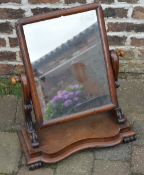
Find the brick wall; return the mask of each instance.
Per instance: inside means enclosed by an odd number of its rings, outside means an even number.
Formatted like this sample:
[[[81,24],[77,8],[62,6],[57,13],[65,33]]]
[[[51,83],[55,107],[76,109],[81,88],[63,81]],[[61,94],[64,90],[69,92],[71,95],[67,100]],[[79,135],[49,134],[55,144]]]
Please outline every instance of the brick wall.
[[[121,58],[120,70],[123,75],[127,74],[140,76],[144,74],[144,0],[96,0],[96,2],[101,2],[103,8],[105,13],[106,21],[106,25],[110,44],[111,48],[118,49],[125,49],[125,54],[124,58]],[[18,19],[21,18],[47,12],[61,8],[67,8],[80,5],[81,4],[94,2],[91,0],[0,0],[0,75],[4,75],[9,74],[18,73],[21,71],[22,63],[20,59],[20,55],[15,28],[15,24]]]

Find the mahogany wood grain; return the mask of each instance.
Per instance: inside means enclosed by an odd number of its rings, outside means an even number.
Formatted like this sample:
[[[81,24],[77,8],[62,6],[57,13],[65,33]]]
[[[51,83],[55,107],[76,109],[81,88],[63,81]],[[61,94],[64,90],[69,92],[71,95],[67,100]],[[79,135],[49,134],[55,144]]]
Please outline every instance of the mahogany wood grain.
[[[41,161],[45,163],[54,163],[63,159],[75,152],[88,148],[96,148],[113,146],[123,142],[124,137],[128,137],[135,136],[135,133],[131,129],[131,128],[127,122],[122,126],[117,123],[116,118],[111,112],[107,112],[100,115],[100,114],[92,116],[88,116],[88,117],[83,119],[79,119],[75,121],[70,121],[67,123],[59,124],[55,126],[51,126],[38,130],[38,135],[40,139],[40,146],[34,150],[30,145],[30,141],[26,131],[24,128],[19,134],[19,136],[28,164],[31,164],[35,162]]]
[[[25,122],[27,123],[27,127],[24,128],[19,131],[19,137],[23,151],[25,155],[27,163],[30,167],[30,169],[38,168],[44,163],[53,163],[57,162],[78,151],[89,148],[96,148],[113,146],[125,142],[123,143],[129,142],[135,140],[135,132],[133,132],[131,127],[125,117],[118,103],[115,83],[118,79],[119,64],[118,59],[114,53],[115,52],[109,52],[109,47],[106,32],[103,12],[101,6],[95,3],[69,9],[65,9],[23,19],[18,22],[16,27],[17,29],[18,38],[24,64],[26,75],[21,76],[21,78],[24,96],[25,112]],[[109,84],[109,88],[111,96],[111,104],[96,108],[93,108],[86,111],[51,120],[44,124],[42,113],[34,79],[34,77],[24,34],[23,27],[24,25],[32,23],[46,20],[62,16],[65,16],[86,11],[89,10],[96,10],[98,20],[99,28],[107,73],[107,76]],[[31,113],[31,108],[28,107],[27,104],[31,104],[34,110],[36,123],[32,120]]]

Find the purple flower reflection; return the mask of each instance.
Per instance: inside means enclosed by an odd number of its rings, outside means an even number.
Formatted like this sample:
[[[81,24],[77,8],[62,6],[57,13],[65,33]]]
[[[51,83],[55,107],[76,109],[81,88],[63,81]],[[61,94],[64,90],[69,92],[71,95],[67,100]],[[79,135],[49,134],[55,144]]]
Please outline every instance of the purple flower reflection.
[[[70,85],[69,88],[74,89],[80,89],[82,87],[78,84],[73,84],[75,85]]]
[[[81,95],[81,91],[77,91],[73,93],[76,95],[74,96],[78,96]]]
[[[68,93],[67,92],[66,90],[59,90],[57,93],[58,96],[62,96]]]
[[[74,97],[73,101],[77,102],[78,100],[79,102],[79,98],[78,97]]]
[[[68,93],[63,96],[64,100],[67,100],[69,98],[69,94]]]
[[[68,97],[69,98],[73,98],[74,96],[74,92],[69,92]]]
[[[55,96],[52,97],[50,102],[48,103],[47,110],[47,116],[51,118],[61,116],[59,115],[67,114],[65,113],[69,114],[73,112],[75,112],[75,107],[79,107],[81,104],[83,100],[83,86],[78,84],[74,84],[67,86],[64,90],[60,90],[55,93]]]
[[[54,96],[52,100],[51,101],[52,104],[54,105],[59,102],[63,100],[62,99],[61,96]]]
[[[68,106],[72,105],[72,100],[69,100],[69,99],[65,101],[64,104],[65,107],[70,107]]]
[[[61,91],[58,91],[57,96],[59,96],[60,99],[65,100],[69,98],[69,96],[68,98],[69,92],[65,90]]]

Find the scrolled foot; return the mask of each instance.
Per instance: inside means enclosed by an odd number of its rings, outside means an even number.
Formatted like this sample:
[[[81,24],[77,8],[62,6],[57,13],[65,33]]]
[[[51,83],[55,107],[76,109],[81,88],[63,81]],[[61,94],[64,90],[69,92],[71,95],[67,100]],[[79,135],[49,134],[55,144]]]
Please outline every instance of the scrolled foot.
[[[133,136],[127,137],[126,136],[123,140],[124,143],[127,143],[132,142],[136,140],[136,136],[134,134]]]
[[[45,165],[44,164],[43,162],[37,162],[32,164],[31,164],[28,166],[29,170],[34,170],[39,168]]]

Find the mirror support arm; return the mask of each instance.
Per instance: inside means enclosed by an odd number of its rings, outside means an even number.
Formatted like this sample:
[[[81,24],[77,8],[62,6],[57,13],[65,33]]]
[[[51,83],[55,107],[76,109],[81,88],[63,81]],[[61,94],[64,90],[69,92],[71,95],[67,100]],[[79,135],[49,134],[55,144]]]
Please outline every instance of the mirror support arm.
[[[110,51],[110,55],[112,66],[114,76],[116,88],[118,88],[120,85],[118,81],[119,67],[119,57],[116,51],[112,50]]]
[[[26,76],[25,75],[21,75],[21,81],[23,93],[24,108],[25,120],[28,132],[30,136],[32,147],[35,148],[39,146],[38,137],[36,133],[35,127],[33,121],[32,122],[32,117],[31,113],[32,109],[31,99],[30,90],[27,80]]]
[[[118,80],[119,68],[119,56],[117,52],[113,50],[111,50],[110,53],[110,55],[112,66],[114,77],[116,87],[117,89],[120,85]],[[120,123],[124,123],[126,120],[125,116],[122,110],[119,106],[119,104],[117,108],[115,108],[115,111],[118,118],[118,122]]]

